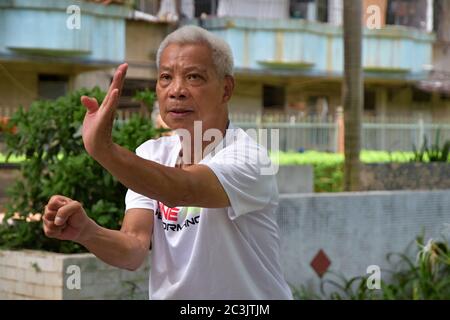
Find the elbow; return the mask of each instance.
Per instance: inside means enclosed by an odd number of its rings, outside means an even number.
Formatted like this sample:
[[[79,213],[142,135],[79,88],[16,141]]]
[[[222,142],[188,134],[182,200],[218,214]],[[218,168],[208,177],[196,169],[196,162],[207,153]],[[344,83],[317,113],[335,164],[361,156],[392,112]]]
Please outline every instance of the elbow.
[[[134,239],[136,240],[132,242],[132,246],[129,248],[128,253],[124,255],[124,262],[125,262],[122,267],[122,268],[127,270],[130,271],[135,271],[139,269],[144,263],[148,257],[148,246],[143,245],[138,239]]]
[[[138,270],[142,264],[142,263],[138,264],[137,264],[126,266],[124,269],[128,271],[132,271],[133,272]]]
[[[133,260],[135,261],[130,261],[122,268],[129,271],[136,271],[143,265],[144,259],[143,257],[138,257],[140,258]]]

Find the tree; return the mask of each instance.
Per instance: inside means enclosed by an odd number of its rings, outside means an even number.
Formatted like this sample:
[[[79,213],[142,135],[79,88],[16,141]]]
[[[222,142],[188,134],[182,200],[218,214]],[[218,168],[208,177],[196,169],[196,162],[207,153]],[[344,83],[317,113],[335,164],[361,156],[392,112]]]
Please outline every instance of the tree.
[[[344,143],[345,153],[344,176],[344,191],[356,191],[360,190],[360,176],[361,164],[360,160],[361,138],[361,126],[363,99],[362,47],[362,1],[348,0],[344,0],[343,14],[344,50],[344,70],[343,93],[345,139]]]

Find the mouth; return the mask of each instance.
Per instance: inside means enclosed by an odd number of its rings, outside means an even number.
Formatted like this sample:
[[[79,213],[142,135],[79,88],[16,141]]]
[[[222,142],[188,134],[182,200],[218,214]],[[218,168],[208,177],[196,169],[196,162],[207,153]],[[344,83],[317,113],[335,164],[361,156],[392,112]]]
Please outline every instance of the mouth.
[[[193,111],[192,109],[182,108],[173,108],[168,110],[169,115],[175,118],[182,118],[188,116],[193,113]]]

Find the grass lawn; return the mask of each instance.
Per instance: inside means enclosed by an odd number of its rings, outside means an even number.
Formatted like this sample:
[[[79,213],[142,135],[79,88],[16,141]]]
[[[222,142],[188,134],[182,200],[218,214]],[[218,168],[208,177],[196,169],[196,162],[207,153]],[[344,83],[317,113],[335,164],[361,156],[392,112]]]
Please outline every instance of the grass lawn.
[[[15,157],[17,156],[11,156],[8,160],[7,164],[8,163],[19,163],[25,160],[25,156]],[[6,155],[0,153],[0,163],[5,163],[6,161]]]
[[[307,151],[303,153],[295,152],[285,152],[271,153],[272,161],[277,162],[281,165],[290,165],[323,164],[336,164],[343,163],[344,159],[344,155],[342,154],[313,151]],[[398,152],[374,151],[363,150],[361,153],[361,161],[365,163],[396,162],[409,162],[414,155],[412,152]]]

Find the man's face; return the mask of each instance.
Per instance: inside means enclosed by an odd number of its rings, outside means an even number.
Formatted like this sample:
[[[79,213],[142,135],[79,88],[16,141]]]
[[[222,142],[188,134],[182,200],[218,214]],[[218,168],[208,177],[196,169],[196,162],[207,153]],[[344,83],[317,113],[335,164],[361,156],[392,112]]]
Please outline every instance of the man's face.
[[[173,130],[183,128],[192,131],[194,121],[202,121],[203,130],[220,126],[227,120],[227,111],[226,104],[230,98],[233,84],[231,76],[221,80],[215,70],[209,47],[202,44],[170,44],[164,50],[161,55],[158,81],[156,90],[162,119]]]

